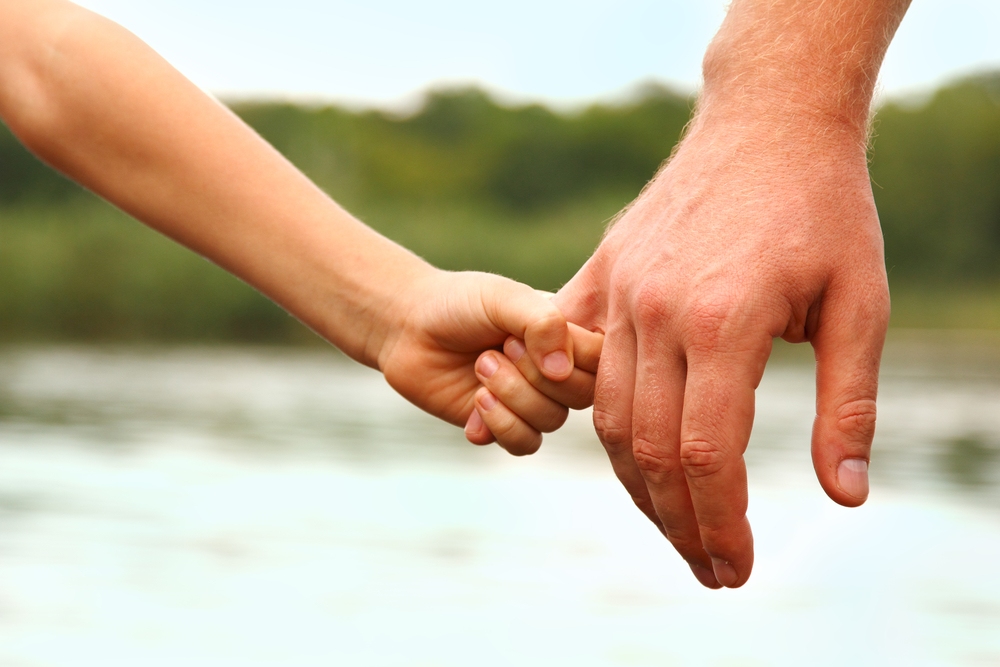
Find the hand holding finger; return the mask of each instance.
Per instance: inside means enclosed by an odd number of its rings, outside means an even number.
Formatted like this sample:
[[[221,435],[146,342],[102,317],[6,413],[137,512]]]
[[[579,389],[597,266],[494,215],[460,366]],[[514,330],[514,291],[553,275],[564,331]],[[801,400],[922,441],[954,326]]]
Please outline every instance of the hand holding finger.
[[[497,443],[511,454],[517,456],[521,456],[535,453],[539,448],[542,442],[542,436],[540,432],[533,428],[496,398],[487,388],[483,387],[477,393],[475,397],[475,410],[479,415],[485,425],[496,439]]]
[[[503,281],[498,282],[495,289],[482,289],[483,304],[491,320],[501,329],[524,340],[526,344],[528,355],[544,377],[557,382],[569,378],[574,368],[574,358],[573,341],[565,318],[551,300],[544,295],[526,286]]]
[[[517,368],[524,380],[537,390],[554,401],[574,410],[581,410],[594,404],[594,387],[595,377],[594,373],[597,369],[597,362],[600,358],[600,349],[598,345],[596,355],[593,351],[594,347],[591,343],[589,351],[585,349],[585,354],[576,356],[577,360],[585,363],[595,371],[588,371],[576,366],[567,378],[560,382],[553,382],[544,376],[526,352],[524,342],[511,335],[504,344],[504,355]],[[596,334],[602,341],[603,336]]]
[[[568,415],[567,408],[538,391],[528,382],[510,360],[498,352],[492,350],[483,353],[476,362],[476,373],[479,380],[500,402],[534,429],[543,433],[551,432],[562,426]]]

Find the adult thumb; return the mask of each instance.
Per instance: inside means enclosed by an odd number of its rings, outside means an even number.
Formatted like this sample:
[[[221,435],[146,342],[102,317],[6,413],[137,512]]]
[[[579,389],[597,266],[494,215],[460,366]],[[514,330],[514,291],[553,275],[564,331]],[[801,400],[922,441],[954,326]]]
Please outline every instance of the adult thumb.
[[[868,471],[872,442],[875,430],[879,365],[889,319],[888,291],[883,282],[864,289],[829,293],[824,302],[818,329],[812,341],[816,356],[817,388],[817,410],[812,439],[812,458],[819,482],[831,499],[842,505],[852,507],[864,504],[869,492]]]

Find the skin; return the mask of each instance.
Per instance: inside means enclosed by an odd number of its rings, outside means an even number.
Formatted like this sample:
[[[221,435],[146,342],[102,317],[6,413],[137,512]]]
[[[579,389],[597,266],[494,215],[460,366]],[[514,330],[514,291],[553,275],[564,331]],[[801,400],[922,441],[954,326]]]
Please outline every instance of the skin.
[[[851,507],[864,503],[868,493],[867,468],[875,423],[878,367],[889,315],[889,301],[881,234],[867,171],[866,150],[868,112],[881,59],[907,7],[907,0],[735,0],[704,59],[705,84],[694,120],[672,159],[613,225],[593,257],[554,299],[569,320],[606,336],[596,383],[594,424],[617,475],[637,505],[666,536],[702,584],[711,588],[743,586],[752,572],[753,542],[747,516],[747,476],[743,459],[754,417],[754,397],[775,337],[814,345],[817,367],[817,413],[811,446],[820,485],[835,502]]]
[[[576,327],[572,335],[563,316],[547,296],[494,274],[442,272],[355,220],[234,115],[191,83],[139,39],[112,22],[63,0],[0,0],[0,115],[22,142],[49,164],[152,227],[211,260],[257,288],[355,360],[382,371],[395,390],[426,411],[456,425],[466,424],[480,385],[473,368],[482,350],[501,346],[510,334],[526,341],[527,355],[545,378],[586,392],[594,377],[574,373],[574,340],[589,350],[600,336]],[[553,428],[566,408],[552,401],[532,410],[530,419]],[[500,433],[501,444],[516,452],[525,448],[523,432]],[[517,387],[498,389],[501,397],[519,405]]]
[[[581,329],[570,323],[571,335],[574,341],[575,367],[570,377],[563,382],[552,382],[540,372],[526,352],[524,341],[512,336],[505,341],[502,354],[493,350],[485,352],[478,359],[475,369],[477,378],[483,385],[475,394],[475,411],[471,413],[465,429],[467,438],[475,444],[488,444],[497,438],[510,453],[517,455],[531,454],[538,450],[543,440],[540,434],[558,429],[566,420],[569,409],[582,409],[593,405],[595,374],[598,368],[603,339],[601,335],[580,335]]]
[[[607,334],[595,392],[595,425],[618,476],[639,506],[667,536],[705,586],[741,586],[752,568],[752,539],[746,517],[746,472],[742,459],[753,420],[753,397],[775,336],[813,343],[817,358],[817,412],[812,451],[821,485],[836,502],[853,507],[867,498],[867,465],[874,426],[878,364],[888,316],[888,297],[878,224],[867,176],[864,147],[868,106],[880,61],[908,3],[904,0],[736,0],[705,58],[705,91],[689,131],[673,159],[611,229],[594,256],[551,303],[525,287],[488,275],[442,273],[368,229],[336,205],[229,112],[199,91],[138,40],[111,23],[60,0],[0,0],[0,113],[22,141],[49,163],[142,220],[245,279],[355,359],[384,371],[391,385],[423,408],[455,424],[467,421],[467,435],[482,439],[491,424],[511,451],[533,452],[535,434],[560,423],[560,406],[541,400],[560,392],[545,382],[581,380],[561,398],[585,401],[594,354],[575,372],[573,351],[583,333],[567,330],[560,309],[583,328]],[[506,340],[504,358],[480,350],[502,344],[510,333],[526,352]]]

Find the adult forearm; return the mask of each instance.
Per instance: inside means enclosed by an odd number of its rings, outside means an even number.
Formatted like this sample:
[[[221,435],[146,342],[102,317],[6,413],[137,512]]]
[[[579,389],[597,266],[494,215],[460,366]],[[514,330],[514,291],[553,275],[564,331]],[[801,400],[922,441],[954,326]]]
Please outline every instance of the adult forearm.
[[[706,53],[703,67],[705,79],[701,107],[704,112],[724,111],[760,121],[806,124],[811,131],[843,132],[862,138],[866,135],[868,115],[879,69],[889,44],[909,4],[909,0],[734,0],[720,29]]]
[[[379,345],[377,321],[395,293],[428,268],[422,261],[353,219],[227,109],[202,92],[136,37],[110,21],[60,0],[38,0],[34,3],[0,2],[6,25],[0,50],[0,113],[23,142],[47,162],[132,215],[245,279],[354,357],[373,366]]]

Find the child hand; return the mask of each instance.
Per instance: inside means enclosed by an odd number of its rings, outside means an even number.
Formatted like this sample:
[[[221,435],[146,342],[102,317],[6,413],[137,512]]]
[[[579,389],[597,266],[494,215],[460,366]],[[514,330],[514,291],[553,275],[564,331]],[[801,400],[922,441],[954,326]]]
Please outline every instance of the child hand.
[[[377,353],[377,365],[393,388],[414,404],[433,415],[459,426],[464,425],[473,411],[476,393],[480,386],[475,370],[477,358],[485,349],[499,350],[510,335],[524,341],[524,358],[538,377],[557,385],[567,379],[576,388],[573,378],[579,371],[574,368],[574,339],[560,311],[545,295],[525,285],[495,275],[471,272],[453,273],[435,269],[417,279],[393,300],[391,311],[383,316],[384,341]],[[565,420],[565,408],[539,394],[535,397],[549,402],[529,410],[523,401],[512,400],[542,426],[556,428]]]
[[[569,323],[576,367],[566,380],[554,382],[543,375],[532,361],[524,342],[512,335],[504,344],[504,354],[491,350],[480,355],[476,365],[477,377],[483,385],[476,393],[476,409],[470,416],[465,429],[467,439],[474,444],[484,445],[496,441],[511,454],[520,455],[535,453],[543,441],[541,433],[554,431],[565,422],[569,408],[582,409],[593,405],[595,378],[604,336],[599,333],[593,333]]]

